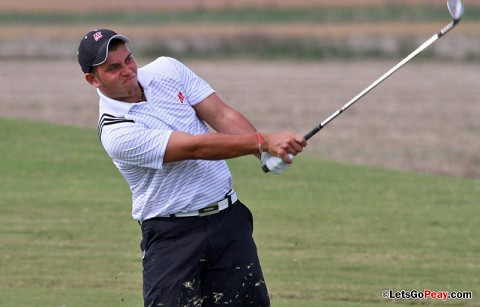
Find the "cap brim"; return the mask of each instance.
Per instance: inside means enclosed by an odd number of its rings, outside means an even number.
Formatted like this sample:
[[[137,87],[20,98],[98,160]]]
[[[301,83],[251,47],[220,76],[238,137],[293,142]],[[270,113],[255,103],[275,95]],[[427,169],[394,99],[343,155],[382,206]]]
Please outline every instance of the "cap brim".
[[[113,36],[106,42],[102,46],[99,50],[95,59],[91,67],[100,65],[104,63],[107,59],[109,46],[112,40],[118,39],[121,40],[126,43],[129,43],[129,40],[127,36],[117,34]]]

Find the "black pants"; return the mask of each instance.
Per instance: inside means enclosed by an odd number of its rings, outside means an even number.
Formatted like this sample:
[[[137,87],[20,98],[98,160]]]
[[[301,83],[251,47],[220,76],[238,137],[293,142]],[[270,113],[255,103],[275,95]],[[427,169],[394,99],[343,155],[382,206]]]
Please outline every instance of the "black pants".
[[[200,307],[226,305],[231,307],[240,306],[250,306],[261,307],[270,306],[268,294],[257,254],[257,249],[252,236],[253,230],[253,223],[251,211],[239,201],[217,214],[201,217],[157,218],[145,221],[142,225],[142,239],[141,248],[144,254],[143,264],[144,302],[145,306],[193,306]]]

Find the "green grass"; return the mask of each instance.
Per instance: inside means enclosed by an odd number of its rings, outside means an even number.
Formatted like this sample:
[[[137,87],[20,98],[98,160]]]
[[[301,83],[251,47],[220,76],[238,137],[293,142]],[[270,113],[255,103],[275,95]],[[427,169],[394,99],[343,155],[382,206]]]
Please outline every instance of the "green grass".
[[[154,41],[137,49],[139,56],[150,58],[154,58],[160,54],[174,54],[179,57],[207,59],[231,58],[237,56],[264,60],[287,59],[312,60],[316,61],[326,59],[366,59],[370,58],[381,59],[397,59],[403,57],[417,48],[418,44],[411,38],[398,38],[398,47],[390,50],[380,48],[375,40],[365,40],[365,44],[360,47],[349,45],[348,41],[332,38],[312,39],[308,37],[284,37],[278,38],[260,34],[252,34],[241,37],[234,36],[229,38],[215,39],[213,44],[206,48],[204,45],[198,44],[194,41],[185,40],[185,45],[181,48],[167,40]],[[445,55],[439,54],[430,49],[417,56],[417,58],[440,59],[445,59]],[[479,57],[473,53],[464,57],[465,60],[474,60]]]
[[[261,173],[257,160],[248,157],[229,161],[234,177],[234,185],[241,198],[253,211],[255,219],[255,236],[274,307],[309,306],[378,306],[390,303],[400,306],[440,303],[435,301],[389,301],[381,298],[381,291],[387,289],[400,290],[473,291],[473,301],[443,301],[441,305],[479,306],[480,284],[479,242],[480,224],[480,180],[432,176],[324,161],[310,155],[307,150],[286,173],[279,176]],[[1,138],[0,215],[0,306],[141,306],[140,229],[130,216],[130,195],[128,187],[100,146],[95,130],[52,125],[44,123],[5,119],[0,119]]]

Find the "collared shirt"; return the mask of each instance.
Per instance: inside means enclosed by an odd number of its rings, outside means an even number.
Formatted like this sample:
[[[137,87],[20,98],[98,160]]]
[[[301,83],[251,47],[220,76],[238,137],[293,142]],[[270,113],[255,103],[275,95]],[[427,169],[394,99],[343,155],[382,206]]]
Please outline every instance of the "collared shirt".
[[[196,135],[210,133],[207,125],[197,116],[193,107],[215,92],[206,82],[181,63],[173,58],[162,57],[138,70],[138,81],[142,85],[147,101],[138,103],[130,103],[118,101],[108,98],[99,90],[100,106],[98,131],[102,145],[129,185],[132,193],[132,218],[142,221],[156,216],[197,210],[222,199],[232,188],[231,174],[225,161],[187,160],[170,163],[163,163],[166,148],[172,131],[181,131]]]

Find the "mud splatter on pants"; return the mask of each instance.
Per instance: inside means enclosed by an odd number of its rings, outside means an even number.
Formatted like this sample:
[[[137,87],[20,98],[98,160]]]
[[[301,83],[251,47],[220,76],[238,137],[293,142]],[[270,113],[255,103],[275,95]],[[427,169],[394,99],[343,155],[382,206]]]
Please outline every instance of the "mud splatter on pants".
[[[253,230],[253,219],[250,210],[238,200],[232,206],[215,214],[201,217],[181,217],[159,218],[148,220],[142,223],[142,239],[141,248],[144,256],[143,261],[143,276],[144,300],[145,306],[196,306],[252,306],[259,307],[270,306],[269,297],[258,257],[256,246],[252,236]]]

